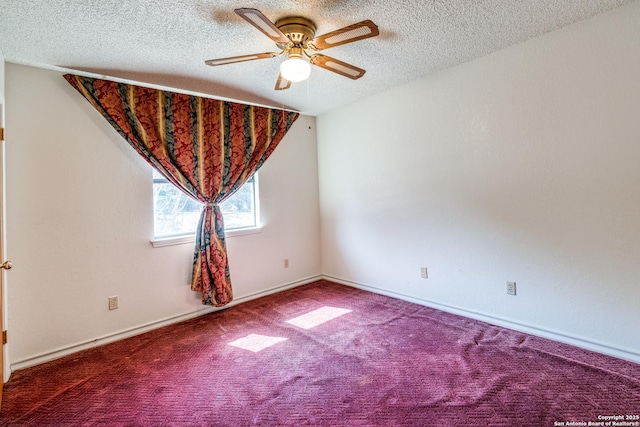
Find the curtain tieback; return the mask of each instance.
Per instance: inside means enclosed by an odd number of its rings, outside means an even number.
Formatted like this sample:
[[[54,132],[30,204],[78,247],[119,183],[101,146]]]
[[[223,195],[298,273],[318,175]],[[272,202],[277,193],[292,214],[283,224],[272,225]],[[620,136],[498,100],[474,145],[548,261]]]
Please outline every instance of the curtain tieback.
[[[205,203],[205,207],[213,207],[211,208],[218,206],[218,203]]]

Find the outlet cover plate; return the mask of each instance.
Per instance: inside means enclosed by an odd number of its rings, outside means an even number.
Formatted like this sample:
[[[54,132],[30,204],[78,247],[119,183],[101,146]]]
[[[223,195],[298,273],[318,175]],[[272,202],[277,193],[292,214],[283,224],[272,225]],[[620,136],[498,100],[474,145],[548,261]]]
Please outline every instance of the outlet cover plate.
[[[512,282],[508,281],[506,282],[507,286],[507,294],[510,295],[515,296],[516,294],[516,282]]]
[[[113,310],[118,309],[119,305],[119,300],[118,296],[113,296],[108,298],[108,304],[109,310]]]

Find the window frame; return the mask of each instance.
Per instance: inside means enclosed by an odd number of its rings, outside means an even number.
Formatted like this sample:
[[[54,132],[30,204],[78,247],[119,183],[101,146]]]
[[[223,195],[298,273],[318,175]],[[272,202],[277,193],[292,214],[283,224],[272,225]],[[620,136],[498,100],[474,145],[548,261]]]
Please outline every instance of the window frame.
[[[254,201],[254,226],[230,228],[225,230],[225,237],[233,237],[260,233],[262,229],[260,210],[259,183],[259,177],[257,171],[243,186],[252,183],[253,187]],[[154,229],[151,243],[154,248],[168,246],[186,244],[195,242],[195,232],[163,237],[159,237],[155,235],[155,207],[153,214]],[[152,175],[152,186],[158,183],[166,183],[174,185],[164,177],[157,178]],[[155,197],[153,202],[155,205]]]

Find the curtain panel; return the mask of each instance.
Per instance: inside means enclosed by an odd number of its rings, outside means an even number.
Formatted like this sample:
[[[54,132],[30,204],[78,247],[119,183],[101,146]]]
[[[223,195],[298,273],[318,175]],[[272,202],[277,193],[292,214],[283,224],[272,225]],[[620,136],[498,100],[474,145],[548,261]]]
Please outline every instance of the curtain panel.
[[[226,248],[223,216],[218,204],[233,194],[255,173],[271,154],[298,117],[297,113],[206,98],[74,75],[66,74],[65,79],[90,102],[129,144],[169,181],[188,195],[204,205],[197,228],[191,286],[193,291],[201,292],[203,305],[222,306],[232,301],[233,295]]]

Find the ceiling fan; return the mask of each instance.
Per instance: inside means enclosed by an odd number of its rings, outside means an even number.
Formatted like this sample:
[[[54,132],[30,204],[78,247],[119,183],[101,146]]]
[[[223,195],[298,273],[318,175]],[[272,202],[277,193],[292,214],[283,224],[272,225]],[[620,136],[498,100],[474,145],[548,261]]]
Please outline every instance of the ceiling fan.
[[[316,26],[312,21],[302,17],[289,17],[278,20],[275,24],[265,17],[259,10],[250,8],[235,9],[235,12],[275,42],[281,52],[269,52],[208,60],[204,62],[208,65],[216,66],[286,55],[288,59],[282,62],[279,75],[276,83],[275,90],[281,90],[288,89],[292,82],[302,81],[309,77],[312,64],[354,80],[358,79],[365,74],[365,70],[339,60],[314,52],[372,37],[379,35],[378,27],[371,21],[367,20],[342,28],[320,36],[315,36]]]

